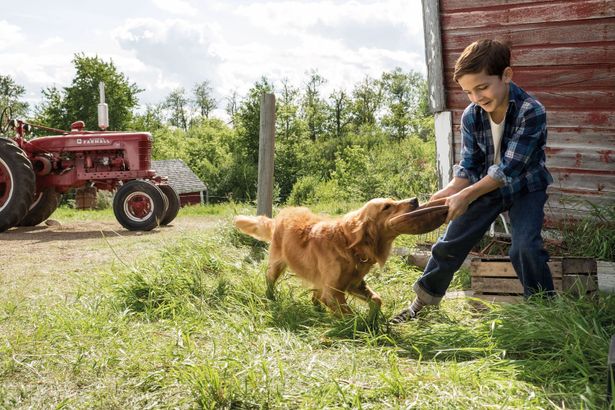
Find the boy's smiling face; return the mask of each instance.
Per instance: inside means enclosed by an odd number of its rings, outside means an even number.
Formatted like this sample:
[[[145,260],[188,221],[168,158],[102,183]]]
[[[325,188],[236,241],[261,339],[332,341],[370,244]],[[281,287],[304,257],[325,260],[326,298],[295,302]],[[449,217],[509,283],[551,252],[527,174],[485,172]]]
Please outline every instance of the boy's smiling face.
[[[488,75],[484,70],[479,73],[470,73],[459,77],[457,81],[470,100],[472,102],[477,104],[487,112],[490,113],[493,120],[498,123],[503,120],[507,110],[509,93],[509,84],[512,79],[512,69],[508,66],[504,71],[501,78],[497,75]]]

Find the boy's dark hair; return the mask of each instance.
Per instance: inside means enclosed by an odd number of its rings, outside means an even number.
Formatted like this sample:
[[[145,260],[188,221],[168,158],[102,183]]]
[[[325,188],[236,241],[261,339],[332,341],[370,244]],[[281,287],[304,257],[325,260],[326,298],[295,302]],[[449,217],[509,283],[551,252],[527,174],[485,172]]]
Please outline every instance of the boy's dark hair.
[[[488,75],[497,75],[501,78],[505,68],[510,66],[510,49],[509,45],[496,40],[486,40],[478,40],[466,47],[456,62],[453,77],[456,82],[464,74],[476,74],[485,70]]]

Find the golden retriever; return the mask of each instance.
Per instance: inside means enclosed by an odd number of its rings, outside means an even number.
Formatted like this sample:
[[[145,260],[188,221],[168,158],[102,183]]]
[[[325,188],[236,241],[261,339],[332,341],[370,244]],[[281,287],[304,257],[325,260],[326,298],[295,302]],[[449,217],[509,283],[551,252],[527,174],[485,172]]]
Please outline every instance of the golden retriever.
[[[270,242],[268,269],[266,275],[268,297],[272,298],[275,283],[287,266],[299,277],[312,285],[314,304],[322,303],[336,313],[346,314],[351,312],[346,300],[346,292],[368,302],[372,310],[381,307],[381,297],[366,285],[364,278],[374,264],[384,265],[390,253],[393,241],[400,233],[420,233],[432,230],[444,222],[446,212],[441,205],[436,227],[432,221],[425,226],[426,216],[412,217],[412,211],[421,212],[416,198],[397,201],[390,199],[377,198],[369,201],[361,208],[336,219],[313,214],[308,208],[285,208],[273,219],[262,216],[235,216],[234,223],[239,230],[259,240]]]

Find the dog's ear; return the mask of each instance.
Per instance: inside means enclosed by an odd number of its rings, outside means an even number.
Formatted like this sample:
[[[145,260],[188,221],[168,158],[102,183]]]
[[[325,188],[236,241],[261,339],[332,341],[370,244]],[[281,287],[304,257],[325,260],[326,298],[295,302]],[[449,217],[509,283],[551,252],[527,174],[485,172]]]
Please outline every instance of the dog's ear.
[[[377,254],[378,242],[378,231],[375,221],[370,218],[368,214],[362,209],[349,214],[345,217],[342,229],[346,240],[348,249],[355,248],[359,254],[370,259],[374,259],[380,262]]]

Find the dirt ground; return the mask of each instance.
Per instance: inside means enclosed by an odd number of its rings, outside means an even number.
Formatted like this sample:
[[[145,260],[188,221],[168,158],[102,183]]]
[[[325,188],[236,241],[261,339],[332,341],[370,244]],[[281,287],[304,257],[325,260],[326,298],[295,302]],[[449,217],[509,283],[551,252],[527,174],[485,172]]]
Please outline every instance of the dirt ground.
[[[9,295],[27,298],[34,298],[51,292],[62,298],[72,291],[74,281],[87,280],[87,276],[102,270],[111,268],[114,264],[131,263],[155,252],[163,246],[191,233],[214,228],[219,219],[208,217],[182,217],[181,215],[168,226],[158,228],[148,232],[134,232],[126,230],[114,219],[99,221],[72,221],[50,226],[44,223],[35,227],[23,227],[13,228],[0,234],[0,299]]]

